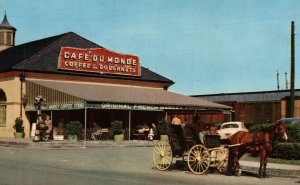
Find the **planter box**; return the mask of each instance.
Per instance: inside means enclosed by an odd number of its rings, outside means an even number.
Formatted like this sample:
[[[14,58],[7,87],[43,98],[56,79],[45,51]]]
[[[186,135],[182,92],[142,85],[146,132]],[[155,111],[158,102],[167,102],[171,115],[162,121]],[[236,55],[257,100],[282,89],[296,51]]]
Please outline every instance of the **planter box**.
[[[114,140],[115,142],[119,142],[123,141],[124,137],[124,135],[122,134],[118,134],[120,135],[114,135]]]
[[[73,142],[77,142],[78,138],[77,139],[77,135],[68,135],[68,140]]]
[[[64,135],[55,135],[54,137],[53,135],[53,140],[56,141],[63,141],[64,139]]]
[[[23,132],[16,132],[15,134],[15,138],[19,138],[17,139],[23,138]]]
[[[163,141],[168,141],[168,135],[160,135],[160,140]]]

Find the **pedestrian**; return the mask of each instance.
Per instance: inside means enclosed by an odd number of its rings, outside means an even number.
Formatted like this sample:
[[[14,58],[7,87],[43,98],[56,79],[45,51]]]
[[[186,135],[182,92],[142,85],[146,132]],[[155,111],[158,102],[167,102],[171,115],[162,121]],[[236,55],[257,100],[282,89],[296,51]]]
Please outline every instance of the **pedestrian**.
[[[180,125],[181,126],[182,125],[181,120],[176,116],[178,115],[174,115],[174,119],[173,117],[171,124],[176,125]]]
[[[64,124],[64,120],[65,119],[61,118],[58,124],[57,133],[57,135],[64,135],[65,133]]]
[[[93,121],[92,126],[94,132],[91,134],[91,139],[93,140],[97,139],[95,138],[101,136],[102,132],[101,133],[101,128],[99,126],[96,122],[97,121]]]
[[[52,122],[49,115],[47,115],[46,118],[45,123],[47,128],[45,137],[46,141],[50,139],[51,138],[52,128]]]

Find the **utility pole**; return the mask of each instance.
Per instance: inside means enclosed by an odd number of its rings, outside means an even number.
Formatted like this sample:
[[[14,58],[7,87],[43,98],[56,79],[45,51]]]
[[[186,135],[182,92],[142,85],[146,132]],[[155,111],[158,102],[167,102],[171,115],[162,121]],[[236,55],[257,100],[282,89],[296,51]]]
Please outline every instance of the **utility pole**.
[[[279,91],[280,88],[279,83],[279,73],[277,69],[277,90]]]
[[[289,83],[287,75],[287,72],[285,72],[285,82],[286,90],[290,89],[289,88]]]
[[[294,21],[292,21],[291,24],[291,68],[290,85],[290,117],[294,117],[294,103],[295,99],[294,94],[294,87],[295,69],[295,45],[294,47],[295,38],[294,29],[295,31]]]

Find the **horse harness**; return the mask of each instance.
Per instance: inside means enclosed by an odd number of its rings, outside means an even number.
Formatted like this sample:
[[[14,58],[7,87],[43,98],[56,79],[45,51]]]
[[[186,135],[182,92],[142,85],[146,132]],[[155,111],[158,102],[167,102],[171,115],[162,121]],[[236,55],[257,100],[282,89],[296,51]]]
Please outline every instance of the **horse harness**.
[[[263,138],[265,139],[259,139],[258,137],[258,133],[256,133],[258,132],[254,133],[252,138],[252,142],[248,143],[250,144],[254,147],[259,146],[267,146],[268,144],[272,145],[272,141],[270,140],[266,140],[265,134],[263,131]]]

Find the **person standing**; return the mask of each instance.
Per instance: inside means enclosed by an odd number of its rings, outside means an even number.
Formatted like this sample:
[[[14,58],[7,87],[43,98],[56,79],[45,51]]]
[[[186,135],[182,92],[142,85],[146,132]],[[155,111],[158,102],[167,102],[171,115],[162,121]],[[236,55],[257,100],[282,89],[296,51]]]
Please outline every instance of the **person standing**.
[[[47,127],[46,134],[46,140],[48,140],[52,137],[50,137],[52,132],[52,122],[49,115],[47,115],[46,118],[45,123]]]
[[[182,124],[180,119],[176,116],[178,115],[174,115],[174,119],[173,117],[171,124],[174,126],[172,126],[175,133],[176,133],[179,140],[179,143],[182,151],[184,151],[186,146],[186,142],[185,142],[183,134],[183,130],[184,124]]]
[[[94,140],[98,137],[99,138],[102,134],[101,129],[97,123],[95,122],[97,121],[93,121],[92,126],[93,131],[94,131],[91,135],[91,139]]]
[[[64,124],[64,120],[65,119],[61,118],[58,124],[57,133],[57,135],[64,135],[65,133]]]
[[[174,118],[173,118],[171,123],[174,125],[182,125],[181,122],[181,120],[176,116],[178,115],[174,115]]]

